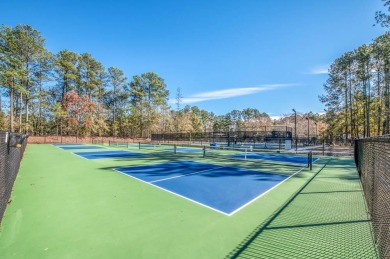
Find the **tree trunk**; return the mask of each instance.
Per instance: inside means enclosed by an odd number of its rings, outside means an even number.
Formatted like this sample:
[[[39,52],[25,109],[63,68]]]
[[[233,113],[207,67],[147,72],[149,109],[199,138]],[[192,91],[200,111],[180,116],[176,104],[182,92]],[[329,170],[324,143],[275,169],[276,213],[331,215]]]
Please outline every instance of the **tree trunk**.
[[[366,137],[367,135],[367,94],[366,85],[366,81],[364,78],[362,83],[363,85],[363,136]]]
[[[22,133],[22,109],[23,97],[22,92],[20,92],[19,99],[19,106],[20,104],[19,111],[19,133]]]
[[[377,134],[378,136],[381,135],[381,128],[382,106],[382,98],[380,85],[380,71],[378,68],[377,77],[377,87],[378,105],[377,123]]]
[[[26,92],[25,105],[25,111],[26,115],[25,122],[25,133],[28,133],[29,129],[29,97],[28,99],[29,94]],[[26,65],[26,69],[27,73],[26,78],[26,84],[25,88],[27,92],[28,90],[29,92],[29,60],[27,60]]]
[[[114,83],[113,96],[113,124],[112,124],[113,136],[115,139],[116,135],[115,123],[116,119],[116,86]]]
[[[384,78],[384,97],[385,111],[384,109],[385,118],[383,128],[383,134],[389,134],[390,132],[390,102],[389,97],[390,99],[389,86],[390,88],[389,79],[389,66],[388,62],[385,62],[385,66],[384,73],[385,71]]]
[[[26,121],[25,129],[26,135],[29,131],[29,125],[30,127],[29,122],[29,100],[26,96],[25,101],[26,116],[25,123]]]
[[[61,98],[61,102],[62,108],[64,108],[64,104],[65,92],[66,94],[67,90],[68,85],[67,87],[68,82],[67,81],[67,77],[65,76],[66,72],[65,70],[64,72],[63,80],[64,82],[62,88]]]
[[[350,78],[347,82],[349,91],[349,110],[350,114],[351,130],[351,139],[353,139],[355,135],[354,133],[355,127],[355,122],[353,114],[353,110],[352,93],[352,86]],[[350,71],[349,74],[350,76]]]
[[[14,79],[13,77],[11,81],[10,98],[10,131],[13,132],[14,132],[14,123],[13,125],[14,117]]]
[[[346,86],[345,89],[345,94],[344,92],[345,96],[345,142],[344,144],[346,145],[348,137],[348,131],[349,129],[348,124],[349,126],[348,121],[348,90]]]
[[[371,97],[371,85],[370,80],[367,80],[368,85],[367,102],[366,116],[367,124],[367,132],[366,136],[369,137],[370,137],[371,128],[370,121],[370,115]],[[366,71],[367,75],[369,75],[368,66]]]
[[[40,77],[39,90],[39,108],[38,123],[39,135],[42,135],[43,131],[42,133],[43,128],[42,127],[42,80]]]

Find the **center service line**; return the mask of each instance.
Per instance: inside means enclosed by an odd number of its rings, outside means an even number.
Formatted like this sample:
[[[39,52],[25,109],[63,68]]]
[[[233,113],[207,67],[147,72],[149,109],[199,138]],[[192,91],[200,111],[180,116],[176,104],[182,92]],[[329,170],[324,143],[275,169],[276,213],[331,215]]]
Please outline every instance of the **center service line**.
[[[200,171],[194,172],[195,173],[190,173],[182,175],[171,177],[157,180],[149,182],[152,183],[159,182],[172,179],[178,178],[190,175],[201,173],[214,170],[219,169],[224,167],[218,167],[216,168],[208,169]]]

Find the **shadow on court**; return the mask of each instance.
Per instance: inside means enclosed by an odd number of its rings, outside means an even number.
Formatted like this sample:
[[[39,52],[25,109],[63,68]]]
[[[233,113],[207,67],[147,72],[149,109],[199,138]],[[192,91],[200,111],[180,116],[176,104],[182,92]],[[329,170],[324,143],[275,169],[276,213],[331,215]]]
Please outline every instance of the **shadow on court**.
[[[320,170],[299,190],[284,204],[267,219],[263,222],[226,257],[229,258],[379,258],[371,234],[371,225],[367,213],[361,186],[355,170],[349,170],[350,163],[332,160]],[[348,170],[343,170],[342,164]]]
[[[305,165],[293,164],[295,165],[288,164],[284,162],[266,161],[257,161],[219,157],[203,157],[202,154],[196,153],[180,153],[174,154],[171,152],[154,151],[154,152],[140,150],[141,154],[146,154],[147,156],[132,158],[120,157],[111,159],[116,166],[105,167],[101,169],[114,169],[131,166],[149,165],[165,163],[175,161],[193,161],[197,162],[228,167],[243,168],[268,173],[280,174],[289,176],[306,167]],[[212,174],[206,176],[208,177],[223,177],[224,174],[219,173],[217,174]],[[122,164],[128,162],[130,163],[127,166]],[[301,177],[299,173],[294,177]],[[179,169],[185,169],[184,167]]]

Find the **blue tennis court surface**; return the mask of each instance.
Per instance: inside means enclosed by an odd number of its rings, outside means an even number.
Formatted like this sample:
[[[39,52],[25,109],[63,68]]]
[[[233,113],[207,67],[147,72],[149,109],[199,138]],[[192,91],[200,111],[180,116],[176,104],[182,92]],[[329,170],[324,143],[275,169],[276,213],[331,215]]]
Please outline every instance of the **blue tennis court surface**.
[[[79,145],[75,145],[77,146],[60,146],[58,147],[64,150],[74,150],[78,149],[82,150],[87,149],[104,149],[104,147],[96,146]]]
[[[121,168],[116,169],[117,171],[185,198],[212,209],[225,214],[230,215],[234,213],[269,190],[288,178],[288,176],[261,172],[242,168],[238,168],[188,161],[178,161],[159,164]]]
[[[203,150],[200,148],[189,148],[181,147],[177,147],[177,152],[190,153],[202,152]]]
[[[182,147],[176,147],[176,152],[189,153],[203,152],[202,148],[198,148]],[[174,152],[174,147],[170,147],[155,145],[157,146],[149,145],[151,146],[143,145],[143,148],[154,150],[158,150],[169,151]]]
[[[252,144],[254,143],[233,144],[229,144],[231,145],[229,147],[228,144],[223,143],[218,145],[218,146],[223,147],[244,148],[250,149],[251,147],[254,149],[264,149],[269,148],[276,149],[280,148],[284,149],[285,145],[285,143],[280,143],[282,144],[276,143],[258,143]]]
[[[303,156],[293,156],[283,155],[267,154],[251,153],[247,153],[246,156],[247,159],[262,160],[269,160],[279,162],[295,163],[300,164],[307,164],[308,162],[308,158]],[[240,158],[244,159],[245,157],[245,153],[241,153],[243,154],[235,154],[230,156],[230,157],[235,158]],[[313,164],[317,159],[318,161],[318,158],[313,157],[312,159]]]
[[[130,152],[126,151],[122,151],[118,150],[119,151],[112,151],[92,152],[77,152],[73,153],[84,158],[92,160],[92,159],[96,159],[115,158],[127,158],[138,157],[142,157],[146,156],[145,154]]]
[[[189,153],[203,152],[201,148],[191,148],[181,147],[177,147],[176,150],[176,152]],[[174,148],[168,148],[163,150],[172,151],[173,153],[174,149]]]

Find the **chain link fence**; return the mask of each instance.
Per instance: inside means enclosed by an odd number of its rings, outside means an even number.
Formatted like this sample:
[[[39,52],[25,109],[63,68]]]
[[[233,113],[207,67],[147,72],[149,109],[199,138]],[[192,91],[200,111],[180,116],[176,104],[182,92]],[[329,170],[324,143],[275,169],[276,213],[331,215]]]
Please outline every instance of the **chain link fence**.
[[[152,133],[151,137],[151,141],[159,143],[178,143],[199,144],[201,145],[211,143],[222,143],[230,146],[246,144],[256,145],[274,148],[280,148],[286,139],[291,140],[292,139],[291,128],[286,127],[284,126],[279,129],[274,127],[266,127],[265,130],[259,131],[220,131],[208,132],[186,133],[182,132],[166,133]]]
[[[22,134],[18,134],[0,131],[0,223],[10,198],[11,193],[13,185],[17,175],[22,157],[24,152],[27,145],[27,135]]]
[[[369,213],[371,217],[374,233],[375,241],[382,258],[390,258],[390,135],[385,136],[369,138],[361,140],[357,140],[355,144],[355,160],[363,187]]]

